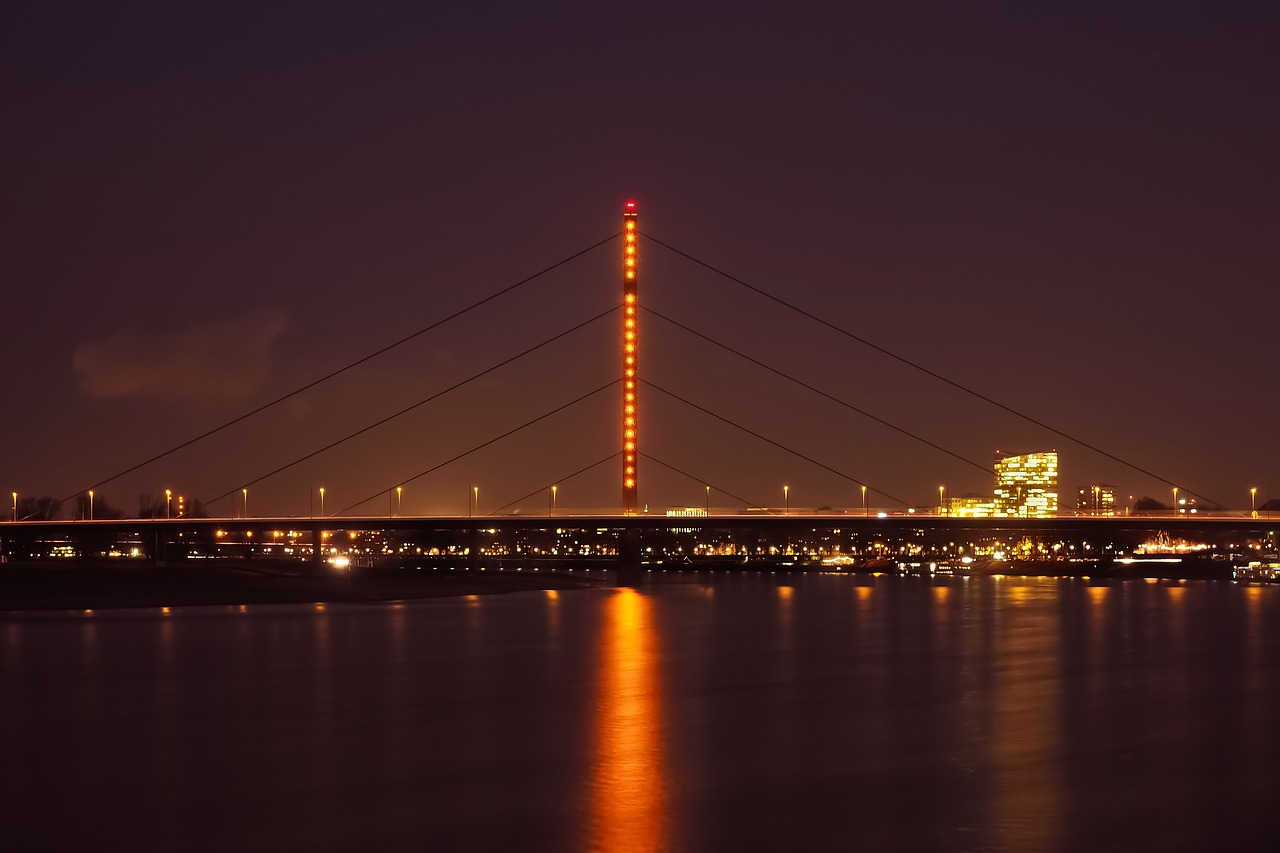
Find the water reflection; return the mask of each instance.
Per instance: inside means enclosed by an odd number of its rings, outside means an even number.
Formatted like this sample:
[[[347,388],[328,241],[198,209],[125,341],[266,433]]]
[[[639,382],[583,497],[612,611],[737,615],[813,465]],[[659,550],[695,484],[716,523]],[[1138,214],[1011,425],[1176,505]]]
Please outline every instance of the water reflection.
[[[653,624],[651,599],[633,589],[622,589],[611,595],[605,608],[605,620],[598,672],[599,694],[595,709],[591,823],[592,849],[599,851],[646,851],[666,848],[666,799],[658,672],[658,643]]]
[[[1007,602],[1017,606],[998,611],[995,655],[996,665],[993,689],[991,757],[993,774],[991,822],[1005,850],[1053,850],[1062,848],[1060,829],[1062,783],[1059,774],[1061,755],[1059,708],[1060,673],[1064,665],[1060,654],[1061,624],[1053,601],[1045,601],[1035,593],[1047,591],[1043,585],[1033,589],[1020,581],[1002,588]]]

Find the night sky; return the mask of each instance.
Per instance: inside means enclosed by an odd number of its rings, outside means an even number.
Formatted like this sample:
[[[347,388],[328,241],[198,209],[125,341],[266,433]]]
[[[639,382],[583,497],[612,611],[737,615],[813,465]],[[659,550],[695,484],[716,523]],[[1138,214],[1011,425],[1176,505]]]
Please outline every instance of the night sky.
[[[1199,494],[1237,508],[1280,495],[1275,350],[1280,125],[1275,10],[1213,2],[772,4],[303,3],[18,3],[0,10],[0,67],[3,73],[3,416],[0,420],[0,491],[65,497],[398,339],[619,231],[623,201],[638,200],[641,230],[864,338]],[[850,341],[653,244],[641,243],[641,303],[978,464],[967,465],[725,353],[647,313],[641,316],[641,377],[914,505],[936,504],[938,490],[990,493],[992,454],[1058,448],[1065,506],[1086,482],[1169,500],[1170,485],[1082,448]],[[238,514],[242,484],[611,308],[621,300],[619,240],[261,416],[98,489],[99,497],[132,514],[147,491],[207,499],[234,490],[213,512]],[[325,486],[330,513],[383,491],[354,512],[386,513],[385,489],[620,376],[619,317],[615,314],[356,440],[249,488],[251,514],[307,514],[311,488]],[[653,511],[702,502],[709,482],[716,507],[780,503],[787,483],[793,507],[858,506],[857,486],[643,387],[640,450],[693,475],[693,480],[646,462],[639,497]],[[618,506],[617,459],[569,481],[567,475],[619,450],[617,386],[404,488],[404,512],[464,514],[473,484],[486,513],[555,481],[563,509]],[[544,491],[516,508],[546,512]]]

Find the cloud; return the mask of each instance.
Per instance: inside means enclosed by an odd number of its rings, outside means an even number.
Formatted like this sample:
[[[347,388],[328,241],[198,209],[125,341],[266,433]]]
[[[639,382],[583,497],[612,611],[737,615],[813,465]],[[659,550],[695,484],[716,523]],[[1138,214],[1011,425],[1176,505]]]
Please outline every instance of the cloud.
[[[195,400],[244,396],[262,387],[271,372],[271,347],[287,327],[287,319],[280,311],[262,310],[234,320],[177,330],[145,331],[132,327],[119,330],[102,340],[80,344],[73,353],[73,366],[83,391],[96,398],[164,396]]]

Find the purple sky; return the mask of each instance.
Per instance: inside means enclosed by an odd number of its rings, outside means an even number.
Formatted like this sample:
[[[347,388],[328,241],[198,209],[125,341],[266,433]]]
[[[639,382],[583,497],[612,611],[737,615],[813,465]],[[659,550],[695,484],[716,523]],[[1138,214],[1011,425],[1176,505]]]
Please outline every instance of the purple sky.
[[[4,74],[3,311],[4,418],[0,418],[0,490],[65,497],[465,306],[619,230],[622,201],[637,198],[642,230],[902,355],[1203,495],[1247,509],[1249,488],[1280,498],[1274,356],[1280,131],[1275,11],[1216,3],[887,3],[868,8],[752,4],[306,3],[18,3],[0,10],[0,69]],[[212,498],[617,304],[621,286],[617,243],[259,417],[98,490],[130,513],[146,491]],[[984,466],[996,451],[1060,450],[1064,497],[1090,481],[1167,499],[1171,488],[919,375],[648,243],[642,245],[641,302]],[[325,485],[329,511],[346,507],[619,376],[618,323],[610,318],[355,441],[250,488],[251,513],[307,513],[310,488]],[[925,506],[942,483],[954,494],[990,491],[992,477],[720,352],[652,317],[642,316],[641,376],[891,494]],[[463,513],[473,484],[487,512],[618,450],[618,391],[612,390],[406,487],[404,512]],[[648,390],[642,398],[641,449],[753,504],[780,504],[787,483],[793,506],[858,505],[857,487]],[[704,500],[703,485],[649,465],[642,469],[641,500],[655,510]],[[618,463],[559,485],[562,508],[617,506]]]

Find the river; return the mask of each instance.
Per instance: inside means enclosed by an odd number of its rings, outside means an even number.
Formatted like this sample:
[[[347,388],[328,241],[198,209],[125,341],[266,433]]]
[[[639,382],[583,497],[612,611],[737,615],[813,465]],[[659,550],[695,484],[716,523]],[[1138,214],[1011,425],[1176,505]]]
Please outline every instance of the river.
[[[1207,581],[1163,582],[1066,579],[671,573],[642,588],[535,592],[397,603],[180,608],[0,615],[0,845],[9,850],[511,850],[534,851],[977,850],[1006,851],[1272,849],[1280,769],[1280,588]]]

